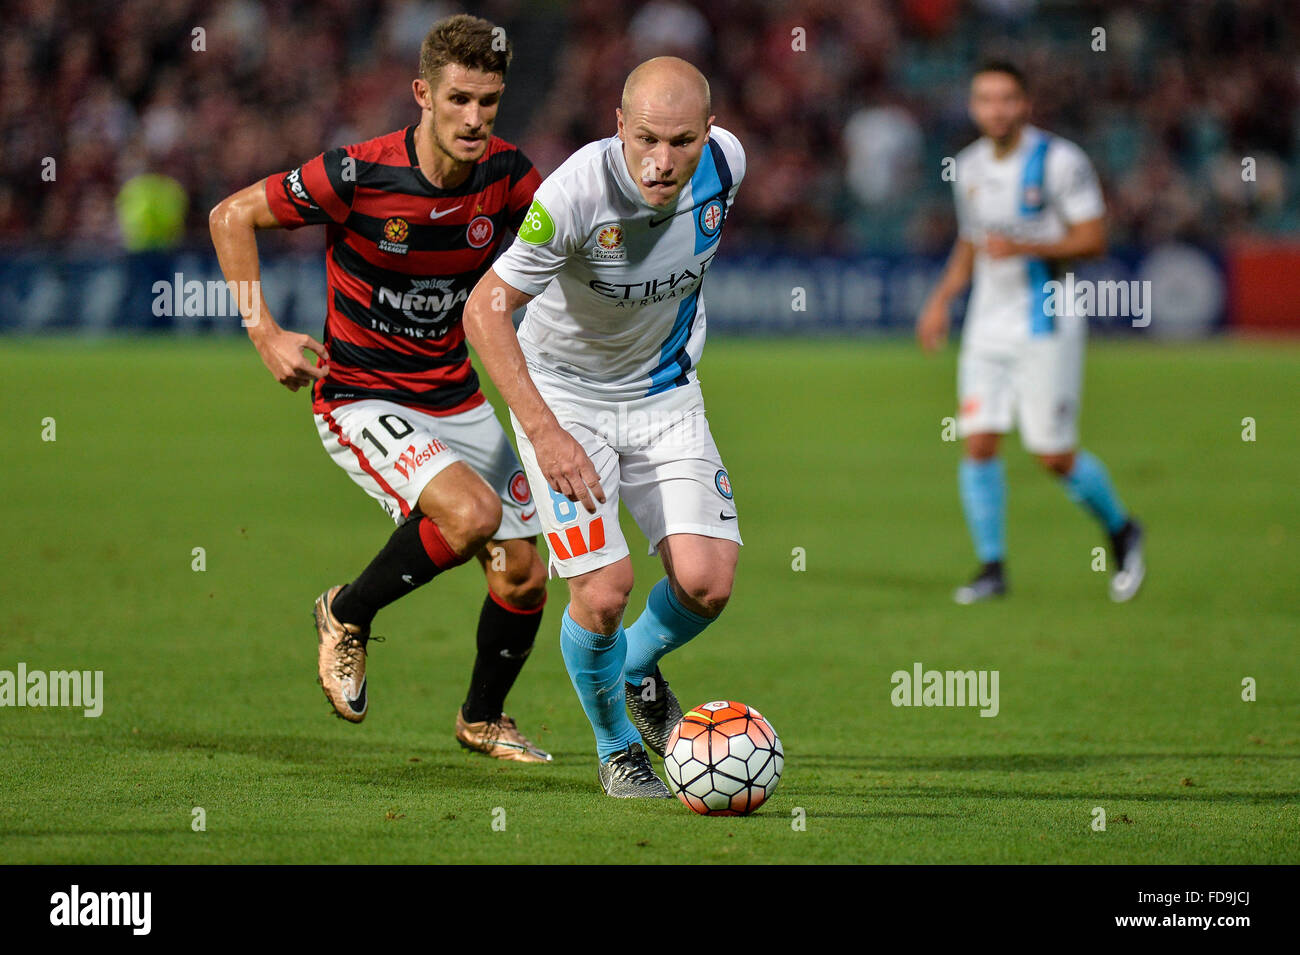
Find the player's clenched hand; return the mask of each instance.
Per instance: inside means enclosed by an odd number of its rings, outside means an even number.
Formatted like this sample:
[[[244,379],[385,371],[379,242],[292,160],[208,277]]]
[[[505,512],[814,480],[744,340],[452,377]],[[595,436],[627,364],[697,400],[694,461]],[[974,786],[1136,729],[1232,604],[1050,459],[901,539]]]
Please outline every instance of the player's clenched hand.
[[[316,379],[324,378],[328,373],[328,354],[324,346],[306,334],[291,332],[275,326],[254,338],[255,345],[265,364],[277,381],[296,392],[300,387],[310,385]],[[303,354],[305,348],[324,360],[327,364],[317,367]]]
[[[1007,236],[996,233],[989,233],[985,241],[984,250],[989,257],[996,260],[1016,255],[1021,253],[1021,247]]]
[[[580,502],[589,514],[597,510],[592,498],[604,504],[606,498],[594,466],[580,443],[556,422],[530,437],[539,467],[551,488],[564,495],[570,500]]]
[[[932,301],[926,304],[917,321],[916,334],[922,348],[927,352],[934,352],[941,348],[946,340],[949,326],[949,316],[947,303]]]

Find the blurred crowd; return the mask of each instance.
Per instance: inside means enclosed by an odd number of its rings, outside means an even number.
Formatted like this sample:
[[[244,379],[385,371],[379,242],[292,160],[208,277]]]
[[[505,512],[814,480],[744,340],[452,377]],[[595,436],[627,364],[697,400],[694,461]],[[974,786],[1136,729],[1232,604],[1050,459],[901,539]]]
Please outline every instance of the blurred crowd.
[[[150,191],[122,187],[145,172],[178,182],[179,242],[206,244],[206,211],[224,195],[329,147],[378,135],[418,119],[410,92],[420,41],[434,20],[464,8],[507,27],[517,55],[497,132],[519,143],[545,174],[582,143],[612,134],[621,85],[630,67],[649,56],[673,52],[698,64],[711,79],[717,122],[737,133],[748,150],[748,177],[728,233],[728,245],[841,253],[898,249],[941,252],[953,239],[950,185],[940,178],[943,162],[976,136],[965,113],[971,65],[992,55],[1020,62],[1030,79],[1035,122],[1082,144],[1099,169],[1110,206],[1112,244],[1147,244],[1174,237],[1215,243],[1232,234],[1300,232],[1300,22],[1293,0],[697,0],[444,3],[439,0],[113,0],[7,0],[0,15],[0,243],[105,249],[123,246],[122,217],[153,209]],[[317,248],[321,238],[301,235],[278,240]]]

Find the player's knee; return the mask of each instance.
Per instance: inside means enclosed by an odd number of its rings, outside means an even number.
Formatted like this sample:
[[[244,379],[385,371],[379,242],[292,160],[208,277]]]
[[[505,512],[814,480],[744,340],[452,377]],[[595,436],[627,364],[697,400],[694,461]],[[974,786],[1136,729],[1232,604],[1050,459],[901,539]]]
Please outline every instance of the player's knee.
[[[615,630],[622,619],[626,610],[627,599],[611,592],[588,593],[584,606],[587,612],[586,616],[596,622],[597,629],[603,632]]]
[[[466,534],[470,537],[470,546],[477,545],[481,547],[491,540],[499,529],[503,514],[501,501],[494,495],[479,501],[472,515],[467,522]]]
[[[997,455],[998,447],[998,439],[996,434],[977,434],[969,436],[966,440],[966,455],[973,460],[980,461],[991,459]]]
[[[492,583],[492,588],[501,599],[513,606],[525,609],[535,608],[545,600],[547,579],[545,568],[535,549],[529,548],[530,559],[508,562],[505,572],[496,576]]]
[[[597,620],[604,631],[615,628],[622,619],[626,610],[633,584],[630,562],[622,562],[609,568],[605,568],[578,583],[570,582],[571,594],[588,616]]]
[[[1073,468],[1074,456],[1072,452],[1061,454],[1043,454],[1037,455],[1038,460],[1046,470],[1060,477],[1068,475]]]
[[[604,624],[606,629],[615,625],[623,618],[627,607],[631,587],[625,590],[621,588],[603,588],[587,594],[587,608]]]
[[[690,572],[677,577],[676,583],[681,595],[685,597],[684,604],[692,612],[711,618],[719,615],[725,607],[731,595],[732,581],[731,576],[715,571]]]
[[[499,499],[485,484],[483,491],[472,491],[461,496],[454,504],[447,508],[438,521],[439,527],[449,544],[461,554],[476,552],[488,543],[498,530],[502,517],[502,507]]]

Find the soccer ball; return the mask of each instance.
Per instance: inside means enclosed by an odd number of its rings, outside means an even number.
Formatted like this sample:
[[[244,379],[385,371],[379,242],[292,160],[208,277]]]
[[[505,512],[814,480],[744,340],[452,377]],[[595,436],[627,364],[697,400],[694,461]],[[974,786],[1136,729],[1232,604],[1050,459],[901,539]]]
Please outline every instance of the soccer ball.
[[[665,753],[664,767],[673,791],[686,806],[698,814],[727,816],[748,814],[759,808],[774,791],[782,773],[784,761],[782,745],[774,729],[758,711],[739,702],[716,701],[693,707],[670,733]]]

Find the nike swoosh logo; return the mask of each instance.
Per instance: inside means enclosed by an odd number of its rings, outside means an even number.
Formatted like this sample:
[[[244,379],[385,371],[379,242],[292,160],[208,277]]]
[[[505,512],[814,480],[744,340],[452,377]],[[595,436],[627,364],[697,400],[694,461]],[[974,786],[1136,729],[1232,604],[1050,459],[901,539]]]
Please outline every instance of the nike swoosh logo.
[[[435,220],[451,213],[459,210],[460,206],[457,206],[450,209],[444,210],[440,212],[436,211],[430,211],[429,216],[430,220]]]
[[[525,513],[521,514],[521,519],[526,521],[532,518],[535,515],[536,511],[535,509]]]
[[[404,574],[400,577],[410,586],[414,586],[413,581],[410,575]]]
[[[725,193],[720,193],[688,208],[680,210],[658,219],[652,217],[649,222],[650,228],[655,228],[671,220],[676,217],[699,208],[715,200],[725,200]]]
[[[720,518],[725,521],[732,520],[736,519],[737,515],[734,514],[730,515],[720,512]]]
[[[347,700],[349,708],[355,713],[363,713],[366,709],[366,680],[363,679],[359,693],[355,700]]]
[[[492,745],[513,749],[521,751],[526,751],[527,747],[521,744],[499,739],[492,740]]]

